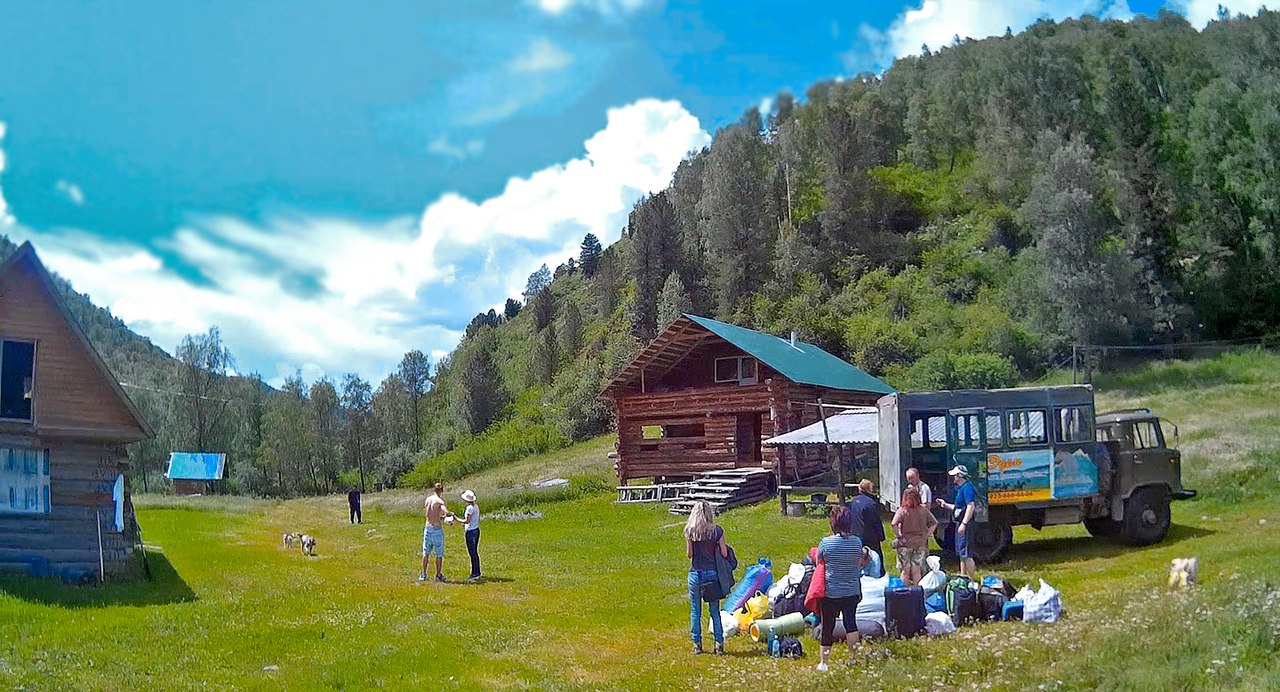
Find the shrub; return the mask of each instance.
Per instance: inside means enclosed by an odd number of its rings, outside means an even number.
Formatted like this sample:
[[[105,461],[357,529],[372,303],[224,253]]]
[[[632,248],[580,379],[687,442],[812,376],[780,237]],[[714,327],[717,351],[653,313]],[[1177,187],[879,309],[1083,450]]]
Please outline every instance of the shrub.
[[[897,372],[893,378],[901,389],[919,391],[965,389],[993,389],[1013,386],[1017,382],[1018,372],[1012,363],[1005,357],[990,353],[956,354],[945,352],[936,352],[923,357],[914,364]]]
[[[520,459],[568,446],[569,438],[551,425],[517,419],[494,425],[482,433],[462,440],[452,450],[420,461],[414,469],[399,479],[396,486],[414,488],[428,487],[436,482],[450,482],[481,471],[511,463]]]

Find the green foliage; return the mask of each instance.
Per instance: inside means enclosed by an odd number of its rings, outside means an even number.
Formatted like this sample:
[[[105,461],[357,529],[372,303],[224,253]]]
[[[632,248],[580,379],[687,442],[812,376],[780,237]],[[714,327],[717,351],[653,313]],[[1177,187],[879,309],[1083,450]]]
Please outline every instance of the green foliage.
[[[534,423],[519,418],[498,424],[478,435],[463,439],[449,451],[423,460],[410,472],[401,477],[398,482],[400,487],[423,488],[439,481],[450,482],[481,471],[511,463],[519,459],[566,446],[570,440],[553,426],[543,423]]]
[[[1018,371],[1009,359],[990,353],[954,354],[942,351],[927,354],[908,367],[897,369],[889,375],[889,380],[897,388],[904,391],[922,391],[968,389],[994,389],[1014,386],[1018,379]]]

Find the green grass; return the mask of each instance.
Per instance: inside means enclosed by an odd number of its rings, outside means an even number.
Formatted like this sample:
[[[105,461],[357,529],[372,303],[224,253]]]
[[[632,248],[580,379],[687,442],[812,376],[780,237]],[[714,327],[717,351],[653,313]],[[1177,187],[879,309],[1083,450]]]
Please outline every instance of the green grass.
[[[482,550],[489,583],[417,585],[420,496],[404,493],[368,496],[365,526],[349,526],[341,497],[282,502],[145,498],[138,506],[148,543],[156,546],[153,582],[125,581],[84,588],[22,577],[0,577],[0,689],[248,688],[687,689],[898,689],[902,688],[1087,689],[1280,689],[1280,578],[1273,575],[1280,550],[1280,439],[1280,358],[1261,354],[1196,363],[1160,365],[1100,385],[1100,406],[1149,405],[1180,425],[1188,484],[1204,497],[1175,505],[1172,533],[1163,544],[1138,550],[1088,537],[1080,526],[1019,530],[1012,558],[998,570],[1016,583],[1043,577],[1062,591],[1067,617],[1053,627],[1002,623],[963,628],[952,637],[864,645],[859,667],[821,675],[811,670],[817,646],[806,637],[803,661],[774,661],[742,637],[730,640],[726,658],[689,656],[683,550],[678,519],[656,506],[614,506],[607,492],[541,505],[542,519],[486,522]],[[726,513],[721,522],[743,560],[766,554],[783,567],[826,533],[823,520],[782,518],[772,503]],[[610,442],[602,439],[468,478],[449,491],[474,486],[484,502],[538,477],[607,474]],[[1194,555],[1201,559],[1200,586],[1184,594],[1164,589],[1169,558]],[[288,529],[313,533],[320,541],[315,559],[279,547],[279,535]],[[465,555],[459,530],[450,531],[446,573],[465,575]]]

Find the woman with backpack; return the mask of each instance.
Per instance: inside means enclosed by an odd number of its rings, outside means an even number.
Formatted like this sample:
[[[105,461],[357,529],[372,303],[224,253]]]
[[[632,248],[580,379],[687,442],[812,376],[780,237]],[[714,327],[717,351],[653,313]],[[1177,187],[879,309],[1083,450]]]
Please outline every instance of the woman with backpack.
[[[702,639],[702,623],[701,619],[704,585],[714,585],[708,587],[718,594],[720,589],[716,566],[716,557],[727,558],[728,547],[725,541],[723,529],[716,525],[712,506],[706,501],[699,501],[694,504],[684,529],[687,556],[691,561],[687,580],[690,600],[690,629],[693,643],[692,650],[694,654],[703,654]],[[714,654],[724,654],[724,637],[720,613],[720,599],[707,600],[715,643]]]
[[[849,649],[849,662],[853,664],[853,654],[860,640],[856,622],[856,610],[861,598],[861,579],[864,567],[869,561],[869,552],[854,529],[854,514],[847,505],[838,505],[830,514],[831,535],[821,539],[817,550],[818,558],[823,567],[825,592],[819,601],[821,622],[819,671],[827,672],[837,616],[842,619],[846,634],[845,640]]]
[[[928,507],[924,505],[920,492],[917,488],[908,486],[904,492],[901,505],[893,517],[892,526],[897,536],[892,546],[896,549],[898,566],[902,581],[909,586],[918,584],[924,572],[925,562],[928,555],[928,538],[938,524]]]

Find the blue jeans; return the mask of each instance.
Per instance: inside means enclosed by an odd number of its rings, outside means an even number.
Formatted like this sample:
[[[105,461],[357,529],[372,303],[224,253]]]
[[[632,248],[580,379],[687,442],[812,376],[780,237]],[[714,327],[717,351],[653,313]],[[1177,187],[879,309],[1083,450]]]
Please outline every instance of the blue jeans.
[[[688,574],[688,585],[691,608],[690,612],[692,641],[697,644],[702,644],[702,628],[701,615],[702,611],[701,584],[717,581],[717,574],[715,570],[706,570],[700,571],[690,570]],[[724,638],[720,612],[720,600],[708,603],[712,625],[712,629],[716,643],[723,644]]]

